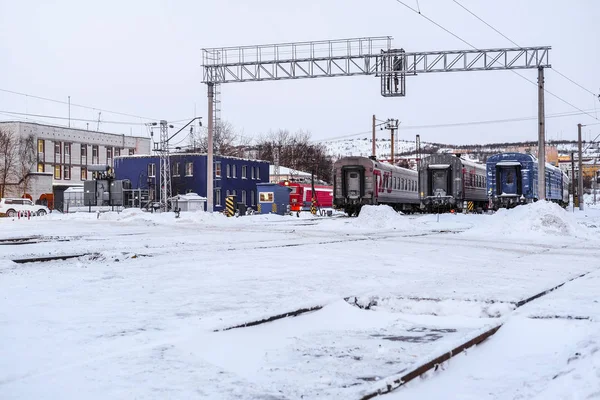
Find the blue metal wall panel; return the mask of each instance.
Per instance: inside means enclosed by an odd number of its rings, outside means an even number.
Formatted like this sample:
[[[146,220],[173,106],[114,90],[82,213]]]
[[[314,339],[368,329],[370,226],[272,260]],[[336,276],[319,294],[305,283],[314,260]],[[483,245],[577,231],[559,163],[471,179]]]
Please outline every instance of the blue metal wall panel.
[[[219,177],[215,168],[214,185],[214,211],[223,211],[226,193],[236,191],[237,202],[242,202],[242,191],[246,191],[246,204],[250,207],[257,204],[257,191],[256,184],[269,181],[269,162],[226,157],[214,156],[215,166],[220,163],[221,173]],[[176,172],[175,164],[179,164],[179,175],[172,176],[172,195],[193,192],[205,197],[207,184],[206,169],[207,156],[195,154],[175,154],[170,157],[171,171]],[[133,188],[145,189],[158,188],[159,182],[159,156],[124,156],[115,158],[115,171],[116,179],[130,179]],[[231,167],[235,166],[237,173],[235,178],[231,175],[227,177],[227,165]],[[155,164],[155,177],[148,177],[148,164]],[[192,163],[193,174],[186,175],[186,163]],[[242,166],[246,166],[247,174],[245,179],[242,175]],[[251,169],[255,171],[253,180]]]

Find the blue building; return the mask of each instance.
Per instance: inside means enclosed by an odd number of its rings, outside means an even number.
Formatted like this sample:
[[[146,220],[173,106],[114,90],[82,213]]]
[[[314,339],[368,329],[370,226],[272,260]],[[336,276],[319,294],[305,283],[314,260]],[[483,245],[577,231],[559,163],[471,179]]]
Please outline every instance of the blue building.
[[[261,214],[268,214],[272,213],[282,215],[288,214],[290,211],[290,195],[292,188],[274,183],[261,183],[257,185],[258,191],[258,212]]]
[[[269,163],[265,161],[250,160],[233,157],[214,156],[214,211],[220,211],[224,209],[226,195],[235,195],[237,201],[255,208],[257,204],[257,183],[269,182]],[[170,160],[172,179],[172,195],[183,194],[193,192],[205,197],[207,196],[207,154],[187,154],[171,154]],[[114,170],[116,179],[129,179],[133,189],[145,189],[149,190],[153,199],[159,199],[160,171],[159,156],[143,155],[116,157],[114,161]]]

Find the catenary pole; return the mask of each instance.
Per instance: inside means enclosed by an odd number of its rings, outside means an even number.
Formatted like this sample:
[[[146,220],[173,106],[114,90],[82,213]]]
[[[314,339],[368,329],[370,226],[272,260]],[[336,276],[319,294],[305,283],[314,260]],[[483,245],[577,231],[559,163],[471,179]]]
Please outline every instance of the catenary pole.
[[[372,117],[372,158],[375,159],[376,159],[376,117],[374,114]]]
[[[572,208],[574,213],[575,208],[576,190],[576,180],[575,176],[574,157],[574,152],[571,152],[571,188],[573,199],[573,206]]]
[[[208,91],[208,118],[207,125],[208,123],[207,132],[208,136],[207,145],[207,185],[207,212],[213,212],[214,199],[213,195],[214,191],[213,186],[213,145],[214,123],[213,109],[214,91],[214,83],[211,82],[207,83]]]
[[[538,68],[538,120],[539,124],[538,131],[538,200],[545,200],[546,196],[545,169],[545,125],[544,96],[544,68]]]
[[[582,212],[584,209],[584,203],[583,180],[582,156],[582,124],[578,124],[578,167],[579,171],[578,180],[579,208]]]

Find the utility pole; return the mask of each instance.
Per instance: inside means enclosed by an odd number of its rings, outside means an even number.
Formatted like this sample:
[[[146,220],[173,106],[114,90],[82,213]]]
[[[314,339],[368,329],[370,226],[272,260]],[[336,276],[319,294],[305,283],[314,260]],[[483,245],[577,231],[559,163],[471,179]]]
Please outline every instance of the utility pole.
[[[571,188],[573,199],[573,213],[575,208],[576,192],[576,188],[575,184],[576,182],[574,164],[574,152],[571,152]]]
[[[394,147],[394,130],[398,128],[399,123],[398,119],[388,119],[386,122],[386,129],[390,129],[391,139],[391,164],[395,166]]]
[[[538,137],[538,200],[545,200],[546,196],[545,171],[545,122],[544,99],[544,68],[540,67],[538,70],[538,120],[539,124]]]
[[[70,126],[70,96],[68,96],[68,127],[70,128],[71,124]]]
[[[207,212],[213,212],[213,141],[214,127],[213,114],[214,110],[213,106],[214,92],[214,83],[210,82],[207,83],[208,91],[208,138],[207,161]]]
[[[371,158],[375,160],[376,160],[376,117],[374,114],[372,117],[372,153]]]
[[[421,158],[421,154],[420,135],[418,134],[417,133],[415,142],[416,162],[417,170],[418,174],[420,173],[419,163]],[[418,175],[417,180],[417,185],[419,200],[421,197],[420,175]]]
[[[578,155],[579,159],[578,161],[579,177],[578,184],[579,204],[579,208],[582,212],[584,209],[584,202],[583,179],[582,156],[582,124],[578,123]]]

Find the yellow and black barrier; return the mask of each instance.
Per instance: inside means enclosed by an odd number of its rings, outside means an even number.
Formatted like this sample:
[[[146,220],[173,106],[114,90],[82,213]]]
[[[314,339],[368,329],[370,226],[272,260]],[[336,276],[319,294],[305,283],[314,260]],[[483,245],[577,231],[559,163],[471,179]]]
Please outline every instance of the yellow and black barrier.
[[[313,197],[312,199],[311,208],[311,214],[315,215],[317,211],[317,205],[316,198]]]
[[[468,207],[467,207],[469,212],[473,212],[474,208],[474,202],[470,201],[468,203]]]
[[[230,196],[226,196],[225,202],[226,210],[226,215],[229,217],[233,217],[235,214],[235,196],[231,195]]]

